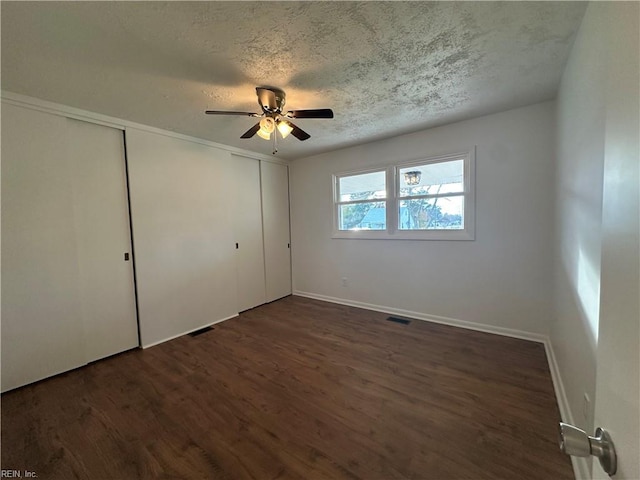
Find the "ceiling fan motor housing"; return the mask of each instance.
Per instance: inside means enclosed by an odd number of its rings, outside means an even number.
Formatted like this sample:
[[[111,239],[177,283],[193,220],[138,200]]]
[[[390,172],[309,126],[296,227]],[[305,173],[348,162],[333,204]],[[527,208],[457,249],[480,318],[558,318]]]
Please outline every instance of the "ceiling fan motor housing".
[[[286,95],[283,90],[273,87],[256,87],[256,91],[260,105],[265,113],[281,113],[284,107],[286,100]]]

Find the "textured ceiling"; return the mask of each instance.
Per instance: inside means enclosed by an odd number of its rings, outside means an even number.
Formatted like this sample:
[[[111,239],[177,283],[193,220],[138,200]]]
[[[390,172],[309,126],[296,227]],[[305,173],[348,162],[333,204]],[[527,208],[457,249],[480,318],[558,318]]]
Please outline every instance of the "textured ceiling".
[[[248,117],[204,116],[204,109],[259,111],[255,90],[256,85],[274,85],[287,91],[287,109],[332,108],[336,117],[331,120],[300,120],[294,121],[313,136],[303,143],[290,136],[279,144],[279,157],[296,158],[554,98],[560,77],[586,6],[583,2],[40,2],[1,2],[2,89],[263,153],[271,153],[271,144],[257,137],[244,141],[238,137],[256,121]]]

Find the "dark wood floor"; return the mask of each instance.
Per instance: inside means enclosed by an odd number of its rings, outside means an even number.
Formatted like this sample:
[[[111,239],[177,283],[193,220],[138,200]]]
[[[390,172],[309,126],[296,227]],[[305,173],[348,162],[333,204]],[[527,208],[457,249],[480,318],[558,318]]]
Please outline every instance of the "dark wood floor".
[[[559,452],[556,439],[559,415],[542,344],[417,321],[404,325],[386,321],[384,314],[296,297],[289,297],[244,313],[198,337],[185,336],[143,351],[132,351],[2,395],[2,468],[35,471],[39,479],[383,479],[573,479],[569,458]]]

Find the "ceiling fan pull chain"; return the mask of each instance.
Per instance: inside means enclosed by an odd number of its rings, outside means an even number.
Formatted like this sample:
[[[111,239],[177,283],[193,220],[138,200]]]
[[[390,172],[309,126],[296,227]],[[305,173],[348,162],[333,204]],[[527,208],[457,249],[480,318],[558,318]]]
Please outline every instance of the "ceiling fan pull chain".
[[[274,156],[277,152],[277,128],[273,133],[273,151],[272,153]]]

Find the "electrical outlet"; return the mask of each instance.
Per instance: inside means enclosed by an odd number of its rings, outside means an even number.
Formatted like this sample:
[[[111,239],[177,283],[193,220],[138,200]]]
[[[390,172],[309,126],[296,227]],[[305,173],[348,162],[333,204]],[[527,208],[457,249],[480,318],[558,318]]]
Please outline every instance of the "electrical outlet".
[[[341,282],[342,287],[348,287],[348,281],[347,277],[342,277]]]
[[[588,420],[590,411],[590,402],[591,404],[590,398],[586,392],[584,392],[583,397],[583,418],[585,422]]]

